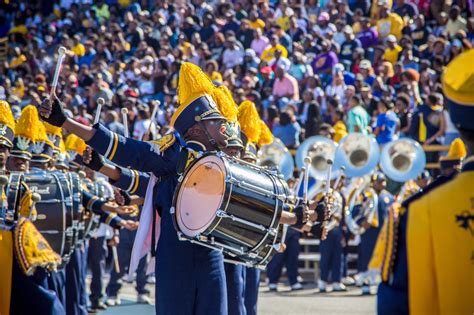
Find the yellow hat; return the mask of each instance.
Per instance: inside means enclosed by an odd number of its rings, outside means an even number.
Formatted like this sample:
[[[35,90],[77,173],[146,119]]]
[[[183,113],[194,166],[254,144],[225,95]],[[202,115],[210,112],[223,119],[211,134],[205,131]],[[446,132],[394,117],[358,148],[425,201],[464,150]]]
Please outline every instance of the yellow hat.
[[[60,139],[62,138],[62,129],[63,128],[54,126],[46,122],[43,122],[44,126],[46,130],[46,133],[50,141],[54,144],[56,150],[57,149],[59,148]]]
[[[262,120],[260,120],[260,134],[258,142],[259,146],[270,144],[273,142],[273,135],[272,133],[265,122]]]
[[[13,146],[13,142],[15,126],[15,122],[10,106],[7,102],[2,100],[0,103],[0,145],[4,145],[10,148]]]
[[[241,130],[246,137],[248,142],[257,143],[260,137],[261,128],[260,121],[260,117],[254,103],[250,101],[246,100],[239,105],[238,112],[238,120],[241,127]]]
[[[71,161],[72,160],[76,160],[76,156],[77,157],[82,155],[87,146],[85,142],[80,138],[74,134],[69,134],[66,139],[65,144],[66,151],[69,153]]]
[[[52,159],[53,153],[54,144],[50,140],[47,135],[45,126],[42,122],[38,120],[37,123],[37,129],[36,138],[34,142],[31,147],[32,155],[32,162],[44,163],[49,161]]]
[[[215,102],[211,95],[215,88],[209,77],[197,66],[191,63],[187,62],[181,66],[180,71],[178,85],[178,102],[179,106],[173,115],[170,125],[183,137],[189,128],[203,120],[220,119],[225,119],[219,111]]]
[[[226,86],[222,85],[213,90],[212,94],[211,94],[215,101],[217,105],[219,111],[228,121],[233,122],[237,122],[237,116],[238,112],[237,105],[233,99],[232,94]]]
[[[450,62],[444,70],[442,81],[444,93],[448,101],[451,119],[457,128],[460,128],[470,130],[474,130],[474,121],[472,118],[474,114],[474,69],[472,65],[474,61],[474,49],[469,49]]]
[[[31,154],[30,150],[32,145],[36,139],[37,135],[37,128],[39,120],[38,112],[36,107],[32,105],[28,105],[23,109],[20,117],[15,127],[15,137],[13,143],[13,147],[11,153],[12,156],[18,157],[26,159],[31,159]]]
[[[440,164],[441,168],[447,168],[455,166],[460,166],[462,162],[462,161],[466,155],[467,154],[465,146],[463,142],[460,138],[456,138],[451,144],[447,155],[440,158]]]

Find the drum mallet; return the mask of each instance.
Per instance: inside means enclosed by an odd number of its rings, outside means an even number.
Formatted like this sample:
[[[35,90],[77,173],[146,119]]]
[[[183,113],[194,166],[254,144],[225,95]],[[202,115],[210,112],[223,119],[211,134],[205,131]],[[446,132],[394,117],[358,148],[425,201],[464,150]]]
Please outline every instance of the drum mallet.
[[[103,105],[105,104],[105,100],[102,98],[98,98],[97,101],[97,107],[94,119],[94,125],[97,124],[100,120],[101,113]]]
[[[36,216],[37,215],[33,216],[33,209],[35,209],[35,205],[40,201],[41,201],[41,195],[40,195],[37,193],[33,193],[32,196],[32,203],[30,207],[28,218],[32,221],[34,221],[36,220]]]
[[[118,258],[117,247],[118,246],[115,245],[111,246],[114,263],[114,266],[115,270],[119,275],[120,273],[120,267]]]
[[[127,108],[123,108],[122,107],[121,112],[124,128],[124,136],[128,138],[129,136],[128,119],[128,110]]]
[[[152,124],[154,124],[155,118],[160,105],[160,101],[154,101],[151,103],[155,105],[154,106],[150,119],[150,123],[147,129],[146,133],[142,134],[142,139],[139,140],[142,140],[150,133]]]
[[[58,58],[52,82],[50,92],[50,104],[52,107],[53,98],[55,95],[56,90],[63,62],[65,58],[67,50],[65,47],[61,46],[58,50]]]

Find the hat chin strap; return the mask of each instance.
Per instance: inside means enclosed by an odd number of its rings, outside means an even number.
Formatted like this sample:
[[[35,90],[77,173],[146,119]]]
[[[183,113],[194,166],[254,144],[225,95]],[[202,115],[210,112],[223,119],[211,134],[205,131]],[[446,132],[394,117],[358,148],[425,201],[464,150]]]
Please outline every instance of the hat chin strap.
[[[198,122],[199,125],[206,135],[207,138],[209,142],[213,147],[214,150],[220,151],[220,149],[221,149],[217,143],[217,141],[211,136],[202,120]]]

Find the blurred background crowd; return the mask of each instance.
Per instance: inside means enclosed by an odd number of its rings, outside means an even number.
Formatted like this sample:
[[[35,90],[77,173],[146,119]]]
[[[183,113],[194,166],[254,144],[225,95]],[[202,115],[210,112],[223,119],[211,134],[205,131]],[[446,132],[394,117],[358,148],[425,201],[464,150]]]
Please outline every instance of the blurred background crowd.
[[[48,91],[54,69],[57,49],[61,44],[69,49],[61,78],[59,96],[67,105],[71,114],[84,121],[90,120],[95,111],[97,98],[104,97],[108,106],[103,112],[103,117],[109,128],[120,133],[124,129],[119,110],[124,107],[128,108],[129,125],[134,137],[139,138],[150,123],[149,117],[156,100],[160,102],[155,133],[163,134],[168,131],[168,123],[176,105],[176,90],[180,63],[189,61],[202,67],[213,80],[229,87],[237,103],[249,99],[256,103],[262,116],[275,135],[289,148],[295,148],[306,138],[319,134],[330,134],[337,141],[350,132],[374,133],[380,145],[405,135],[425,144],[448,144],[458,135],[447,113],[440,82],[443,67],[463,51],[471,48],[474,40],[474,23],[471,0],[392,0],[220,1],[89,0],[25,1],[0,2],[0,59],[0,99],[8,101],[17,116],[25,105],[39,103],[43,92]],[[437,162],[437,156],[427,155],[428,162]]]

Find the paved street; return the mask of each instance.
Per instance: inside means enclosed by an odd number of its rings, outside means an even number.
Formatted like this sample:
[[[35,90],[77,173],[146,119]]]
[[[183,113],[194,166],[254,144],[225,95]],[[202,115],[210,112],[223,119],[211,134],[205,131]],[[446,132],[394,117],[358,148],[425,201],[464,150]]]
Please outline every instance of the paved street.
[[[314,285],[307,285],[303,291],[291,292],[288,287],[281,285],[278,293],[268,292],[267,287],[261,287],[259,298],[259,314],[266,315],[293,314],[291,315],[320,314],[375,314],[375,296],[360,296],[360,289],[356,288],[351,288],[348,292],[340,293],[318,293]],[[121,306],[111,308],[100,314],[131,314],[135,315],[148,314],[154,314],[154,305],[139,305],[135,303],[136,297],[133,285],[126,284],[122,291],[122,295],[123,302]],[[150,290],[154,293],[154,287],[150,284]]]

